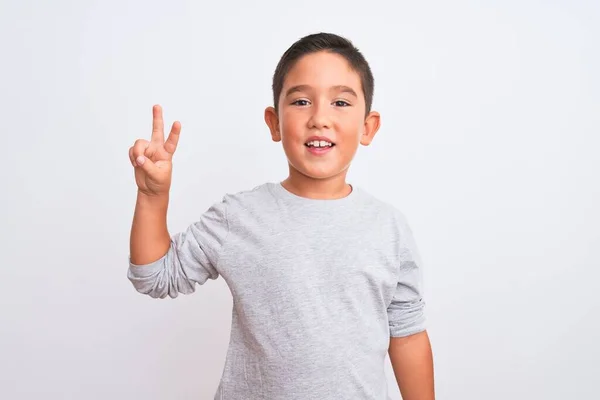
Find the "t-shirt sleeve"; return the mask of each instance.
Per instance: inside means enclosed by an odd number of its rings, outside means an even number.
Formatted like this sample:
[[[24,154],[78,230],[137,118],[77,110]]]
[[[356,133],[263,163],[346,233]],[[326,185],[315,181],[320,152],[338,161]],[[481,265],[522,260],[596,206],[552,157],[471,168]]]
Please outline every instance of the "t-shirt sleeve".
[[[186,229],[171,236],[170,246],[166,254],[159,259],[151,263],[143,265],[132,264],[130,257],[127,276],[137,291],[155,298],[177,297],[179,293],[184,294],[194,293],[196,284],[202,285],[209,279],[217,279],[219,275],[218,264],[229,231],[228,226],[226,202],[222,201],[213,205],[201,215],[199,220],[189,225]]]
[[[392,301],[387,310],[388,314],[390,333],[390,337],[399,337],[408,336],[425,330],[425,315],[424,311],[425,303],[423,297],[422,262],[411,230],[404,216],[400,214],[397,219],[399,227],[399,270],[397,286]]]

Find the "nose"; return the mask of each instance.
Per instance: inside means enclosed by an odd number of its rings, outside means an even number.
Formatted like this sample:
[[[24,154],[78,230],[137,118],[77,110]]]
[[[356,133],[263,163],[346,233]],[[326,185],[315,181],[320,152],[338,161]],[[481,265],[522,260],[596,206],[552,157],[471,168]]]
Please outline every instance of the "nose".
[[[308,122],[308,127],[311,129],[326,129],[331,128],[331,122],[330,109],[327,105],[321,104],[315,104],[312,108],[312,113]]]

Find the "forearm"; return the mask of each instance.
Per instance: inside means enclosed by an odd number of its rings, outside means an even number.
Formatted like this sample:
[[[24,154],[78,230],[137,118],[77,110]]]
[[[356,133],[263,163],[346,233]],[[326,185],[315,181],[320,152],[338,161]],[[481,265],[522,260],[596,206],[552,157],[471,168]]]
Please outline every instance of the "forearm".
[[[394,372],[403,400],[434,400],[434,382],[433,359],[430,341],[427,332],[425,331],[405,337],[392,337],[390,341],[389,354]]]
[[[164,196],[149,196],[142,193],[138,192],[131,230],[130,241],[130,253],[131,263],[139,265],[150,263],[157,260],[166,254],[170,245],[170,236],[167,227],[167,223],[168,195]]]

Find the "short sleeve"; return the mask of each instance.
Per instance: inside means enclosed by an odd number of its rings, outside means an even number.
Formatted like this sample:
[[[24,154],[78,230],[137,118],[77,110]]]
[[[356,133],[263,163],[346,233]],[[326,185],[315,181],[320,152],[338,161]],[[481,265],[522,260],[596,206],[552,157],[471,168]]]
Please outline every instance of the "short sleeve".
[[[425,330],[425,315],[424,311],[425,303],[423,297],[422,262],[411,230],[404,216],[400,214],[397,219],[399,238],[398,245],[399,263],[398,279],[395,292],[387,311],[390,331],[390,336],[395,337],[399,337],[408,336]]]
[[[176,297],[180,294],[189,294],[195,291],[195,286],[204,284],[208,279],[217,279],[219,275],[218,264],[229,230],[227,216],[227,206],[225,200],[213,205],[201,215],[199,220],[189,225],[186,229],[171,236],[170,247],[165,255],[159,259],[149,264],[141,265],[132,264],[130,259],[127,276],[137,291],[155,298]]]

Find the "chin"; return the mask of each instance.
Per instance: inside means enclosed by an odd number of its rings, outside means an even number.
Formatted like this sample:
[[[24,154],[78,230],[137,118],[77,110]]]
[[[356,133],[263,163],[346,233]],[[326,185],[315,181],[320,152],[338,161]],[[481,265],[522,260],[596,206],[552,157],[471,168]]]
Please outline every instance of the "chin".
[[[310,167],[298,168],[293,168],[304,176],[316,180],[325,180],[334,178],[339,176],[345,173],[345,169],[341,168],[326,168],[328,169]]]

